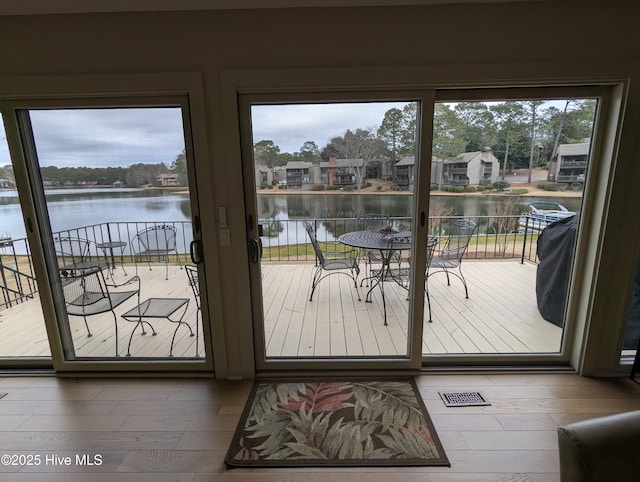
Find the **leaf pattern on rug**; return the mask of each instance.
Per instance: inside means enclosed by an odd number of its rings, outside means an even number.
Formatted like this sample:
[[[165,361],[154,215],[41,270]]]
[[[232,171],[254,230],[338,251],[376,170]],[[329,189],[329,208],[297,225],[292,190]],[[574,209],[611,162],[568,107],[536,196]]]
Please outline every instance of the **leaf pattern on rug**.
[[[234,460],[369,460],[431,459],[443,457],[434,441],[413,385],[405,381],[333,381],[324,383],[278,382],[258,382],[255,391],[254,402],[244,425],[238,448],[233,455]]]

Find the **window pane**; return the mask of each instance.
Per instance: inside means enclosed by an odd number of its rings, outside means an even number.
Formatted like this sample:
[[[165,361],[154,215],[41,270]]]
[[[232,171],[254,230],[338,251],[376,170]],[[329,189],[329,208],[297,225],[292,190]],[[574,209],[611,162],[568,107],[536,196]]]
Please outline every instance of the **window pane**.
[[[263,318],[257,332],[262,333],[266,359],[350,358],[367,357],[407,358],[409,351],[409,302],[410,244],[395,244],[393,251],[388,248],[394,234],[411,234],[413,194],[406,186],[394,183],[394,166],[402,159],[414,156],[416,149],[416,122],[417,102],[361,102],[310,104],[251,105],[252,140],[258,212],[263,250],[261,266]],[[377,236],[385,243],[375,246],[366,242]]]
[[[589,172],[589,155],[597,100],[573,98],[548,100],[539,98],[502,101],[440,102],[435,105],[431,174],[430,219],[431,234],[439,240],[428,271],[428,289],[423,350],[424,355],[497,354],[526,354],[559,353],[562,344],[567,299],[585,183]]]
[[[66,310],[60,328],[69,359],[92,359],[130,356],[134,358],[193,358],[202,354],[202,347],[197,274],[184,266],[189,262],[188,250],[192,237],[191,212],[181,107],[151,107],[147,108],[48,109],[28,111],[44,190],[60,284]]]
[[[8,358],[7,362],[11,363],[11,359],[19,357],[51,357],[50,350],[31,257],[19,197],[5,135],[4,124],[0,122],[0,294],[0,358]]]

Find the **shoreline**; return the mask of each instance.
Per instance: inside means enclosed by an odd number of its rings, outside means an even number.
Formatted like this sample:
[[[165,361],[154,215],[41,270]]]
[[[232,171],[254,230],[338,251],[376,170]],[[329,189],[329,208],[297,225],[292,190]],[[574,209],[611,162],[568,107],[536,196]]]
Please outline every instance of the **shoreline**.
[[[526,185],[522,186],[515,186],[514,189],[523,188],[527,189],[528,193],[518,194],[513,194],[509,192],[501,192],[497,191],[485,192],[471,192],[457,193],[442,191],[431,191],[431,196],[484,197],[484,196],[501,197],[514,197],[525,198],[532,197],[541,198],[545,197],[564,198],[577,198],[582,197],[582,191],[551,191],[539,189],[536,187]],[[343,191],[340,190],[320,191],[297,189],[288,190],[284,189],[258,189],[256,192],[257,195],[331,195],[374,195],[409,196],[415,193],[412,191],[399,191],[383,190],[379,191],[371,188],[366,188],[361,190]]]

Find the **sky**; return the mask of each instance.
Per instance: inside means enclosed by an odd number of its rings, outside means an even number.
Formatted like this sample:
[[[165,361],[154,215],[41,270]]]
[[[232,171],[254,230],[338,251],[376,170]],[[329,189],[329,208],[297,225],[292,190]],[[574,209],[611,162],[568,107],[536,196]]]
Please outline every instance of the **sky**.
[[[184,148],[184,140],[180,108],[157,108],[71,109],[41,110],[32,110],[30,115],[40,166],[77,167],[124,167],[137,163],[163,163],[170,165]],[[343,135],[347,129],[370,128],[377,130],[387,110],[393,107],[403,108],[404,103],[360,103],[356,104],[324,104],[253,106],[252,112],[253,142],[271,140],[280,147],[281,152],[298,152],[305,141],[313,140],[321,150],[332,137]],[[0,166],[11,163],[2,126],[0,130]]]
[[[377,131],[387,111],[392,108],[402,109],[406,103],[368,102],[369,103],[274,105],[261,105],[252,107],[252,124],[254,143],[263,140],[271,140],[280,147],[281,152],[297,153],[305,141],[312,140],[321,149],[327,145],[331,138],[344,135],[347,129],[354,131],[359,128]]]
[[[164,162],[169,166],[184,149],[184,136],[180,108],[154,108],[78,109],[32,110],[30,116],[40,166],[77,167],[124,167],[137,163],[157,163]],[[10,162],[3,129],[0,133],[0,166]]]
[[[30,112],[40,166],[77,167],[125,167],[138,163],[164,163],[169,166],[184,149],[184,139],[180,107],[160,107],[154,108],[57,109],[53,110],[34,110]],[[261,105],[252,106],[253,143],[263,140],[271,140],[280,148],[280,152],[297,153],[306,141],[314,141],[320,150],[334,137],[343,135],[347,129],[355,130],[359,128],[376,131],[388,110],[394,107],[401,109],[407,104],[403,102],[361,102],[356,103]],[[0,166],[11,163],[2,126],[0,132]]]

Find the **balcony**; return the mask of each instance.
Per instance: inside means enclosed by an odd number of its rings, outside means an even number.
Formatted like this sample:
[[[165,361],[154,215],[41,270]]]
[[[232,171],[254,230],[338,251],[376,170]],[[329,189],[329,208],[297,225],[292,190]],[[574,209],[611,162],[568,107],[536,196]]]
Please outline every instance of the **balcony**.
[[[558,182],[577,182],[582,183],[585,181],[585,177],[584,173],[580,174],[576,174],[568,175],[558,174],[556,178],[557,183]]]
[[[456,186],[465,186],[469,185],[469,180],[467,179],[446,179],[444,183],[445,185]]]
[[[315,262],[313,252],[298,221],[285,221],[274,237],[264,239],[263,278],[264,319],[268,357],[348,356],[393,356],[405,353],[408,324],[408,303],[406,290],[392,282],[385,283],[388,326],[384,326],[380,295],[374,290],[372,303],[358,302],[347,277],[332,276],[320,284],[312,302],[308,302],[309,288]],[[423,354],[536,353],[558,352],[563,330],[543,319],[538,312],[535,295],[535,236],[512,233],[499,227],[515,222],[514,218],[477,218],[480,229],[469,248],[463,267],[471,298],[466,299],[461,285],[455,280],[447,287],[445,274],[436,274],[428,280],[433,313],[433,323],[424,323]],[[20,298],[4,304],[0,326],[0,357],[50,356],[37,290],[31,290]],[[190,226],[184,226],[180,253],[169,260],[168,281],[162,264],[153,264],[151,270],[128,251],[124,255],[124,267],[116,260],[115,281],[124,280],[124,269],[130,274],[137,272],[141,279],[143,296],[190,298],[188,311],[185,318],[199,335],[198,355],[203,357],[202,330],[195,309],[195,301],[182,265],[187,262],[184,247],[188,246]],[[81,318],[70,316],[70,328],[77,357],[114,357],[113,317],[108,313],[91,319],[93,336],[89,338]],[[152,322],[158,333],[157,337],[134,335],[131,347],[133,357],[167,357],[173,328],[163,321]],[[355,219],[316,219],[322,242],[334,240],[339,234],[355,229]],[[173,356],[190,358],[196,355],[195,337],[189,337],[186,329],[178,332]],[[124,356],[133,325],[119,317],[132,306],[124,305],[118,310],[120,356]],[[111,222],[111,226],[91,226],[82,228],[81,233],[127,232],[126,226]],[[430,219],[432,232],[446,234],[447,225],[444,219]],[[16,255],[21,268],[29,266],[30,255]],[[409,225],[409,219],[395,219],[393,223]],[[9,255],[3,251],[3,265],[9,264]]]

